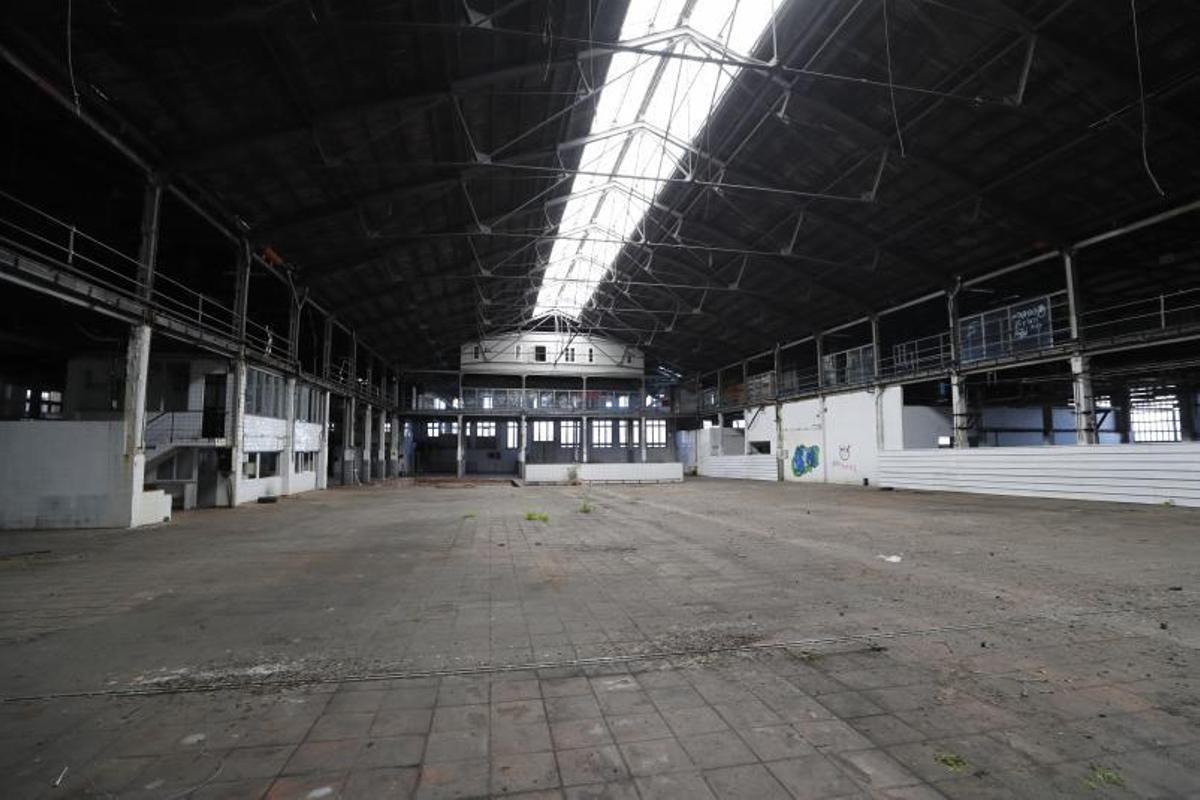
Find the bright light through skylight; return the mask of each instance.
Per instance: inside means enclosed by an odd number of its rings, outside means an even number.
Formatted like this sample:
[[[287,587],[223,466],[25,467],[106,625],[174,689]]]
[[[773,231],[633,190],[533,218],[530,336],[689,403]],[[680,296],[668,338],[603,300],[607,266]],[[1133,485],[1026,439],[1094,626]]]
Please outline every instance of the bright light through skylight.
[[[670,178],[738,73],[739,67],[644,53],[620,52],[612,57],[606,85],[600,93],[588,143],[583,147],[578,169],[546,268],[534,312],[535,316],[554,312],[577,319],[618,256],[625,242],[637,229],[666,180]],[[688,0],[631,0],[619,39],[624,42],[685,26],[741,56],[748,55],[769,24],[778,0],[696,0],[689,16],[683,17]],[[661,51],[700,57],[722,57],[720,52],[687,38],[661,43]]]

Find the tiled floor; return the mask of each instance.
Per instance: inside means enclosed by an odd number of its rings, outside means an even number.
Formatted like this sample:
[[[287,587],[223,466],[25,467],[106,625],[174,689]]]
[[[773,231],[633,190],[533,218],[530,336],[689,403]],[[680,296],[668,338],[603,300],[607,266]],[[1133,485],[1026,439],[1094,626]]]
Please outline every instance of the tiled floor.
[[[190,514],[157,531],[14,534],[0,540],[0,680],[0,794],[5,797],[284,798],[486,797],[655,798],[1200,797],[1200,670],[1195,667],[1200,569],[1200,513],[1182,510],[693,480],[684,485],[588,490],[589,513],[580,513],[582,489],[379,487],[321,493],[267,507]],[[549,513],[549,523],[525,520],[527,510]]]

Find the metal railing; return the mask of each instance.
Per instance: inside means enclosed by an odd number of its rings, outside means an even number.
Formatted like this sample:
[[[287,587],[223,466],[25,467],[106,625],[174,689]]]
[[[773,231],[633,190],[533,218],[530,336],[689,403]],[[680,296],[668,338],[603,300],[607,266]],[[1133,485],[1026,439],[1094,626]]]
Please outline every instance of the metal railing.
[[[160,271],[156,271],[147,300],[145,283],[139,279],[141,265],[138,260],[85,233],[76,226],[59,219],[0,189],[0,243],[18,255],[47,262],[56,268],[135,303],[145,303],[150,309],[171,319],[223,338],[236,339],[237,329],[235,312],[217,299],[195,291]],[[291,343],[269,327],[246,319],[245,342],[248,347],[266,356],[289,360],[293,355]]]
[[[434,394],[421,394],[417,396],[416,410],[455,412],[459,410],[475,412],[480,411],[512,412],[579,413],[593,412],[611,414],[661,413],[669,410],[670,404],[665,398],[649,395],[643,399],[640,391],[551,389],[463,388],[461,399]]]
[[[1087,339],[1106,339],[1120,336],[1169,331],[1190,326],[1200,325],[1200,287],[1174,291],[1094,309],[1085,309],[1080,315],[1081,334]]]
[[[144,432],[144,442],[147,447],[156,448],[169,444],[185,442],[209,442],[228,438],[228,415],[226,411],[212,410],[199,410],[197,411],[172,411],[152,413],[147,416]]]

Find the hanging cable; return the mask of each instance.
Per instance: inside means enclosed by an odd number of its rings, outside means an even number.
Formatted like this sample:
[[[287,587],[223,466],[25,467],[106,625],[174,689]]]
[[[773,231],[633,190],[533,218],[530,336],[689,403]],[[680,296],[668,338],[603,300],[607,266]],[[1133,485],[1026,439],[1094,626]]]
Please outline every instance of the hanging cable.
[[[888,86],[893,119],[900,152],[902,158],[906,156],[904,141],[898,117],[893,76],[888,13],[888,0],[882,0],[885,43],[885,49],[887,65]]]
[[[1141,152],[1144,169],[1154,188],[1160,196],[1165,197],[1165,193],[1153,172],[1148,157],[1148,121],[1146,107],[1146,102],[1137,18],[1136,0],[1130,0],[1138,84],[1140,109],[1141,113]]]
[[[77,90],[73,68],[72,39],[72,22],[73,0],[67,0],[67,23],[66,30],[67,60],[68,70],[75,109],[77,116],[81,115],[81,109],[80,96]]]

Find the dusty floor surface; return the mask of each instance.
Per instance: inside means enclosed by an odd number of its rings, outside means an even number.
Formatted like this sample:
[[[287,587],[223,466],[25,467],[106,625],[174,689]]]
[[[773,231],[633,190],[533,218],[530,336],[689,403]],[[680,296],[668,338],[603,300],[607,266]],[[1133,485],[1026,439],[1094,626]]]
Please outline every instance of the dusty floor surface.
[[[152,530],[4,534],[0,545],[0,797],[294,798],[477,797],[659,798],[1200,797],[1200,512],[1180,509],[691,479],[684,485],[580,489],[387,485],[316,493],[271,505],[188,513]]]

